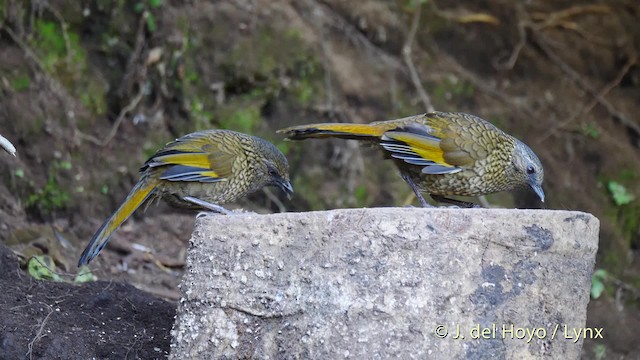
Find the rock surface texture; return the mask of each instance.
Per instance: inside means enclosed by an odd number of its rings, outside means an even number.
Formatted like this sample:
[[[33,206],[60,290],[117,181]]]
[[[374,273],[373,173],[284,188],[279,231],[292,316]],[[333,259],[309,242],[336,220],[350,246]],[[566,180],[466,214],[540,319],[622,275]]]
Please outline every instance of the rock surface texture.
[[[587,304],[598,241],[599,221],[590,214],[563,211],[471,209],[374,208],[266,215],[207,216],[198,220],[191,242],[176,323],[173,330],[171,358],[248,358],[269,359],[292,358],[337,359],[344,358],[508,358],[579,358],[584,335],[576,336],[576,332],[585,326]]]

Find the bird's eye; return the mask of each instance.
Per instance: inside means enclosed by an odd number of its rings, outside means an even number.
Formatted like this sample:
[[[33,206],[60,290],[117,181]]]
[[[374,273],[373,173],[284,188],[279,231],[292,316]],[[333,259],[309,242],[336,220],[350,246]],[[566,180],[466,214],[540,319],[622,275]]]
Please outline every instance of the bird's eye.
[[[268,171],[269,176],[270,176],[274,177],[278,175],[275,169],[271,168],[269,168]]]
[[[528,175],[534,174],[535,172],[535,168],[534,170],[533,166],[529,165],[526,170]]]

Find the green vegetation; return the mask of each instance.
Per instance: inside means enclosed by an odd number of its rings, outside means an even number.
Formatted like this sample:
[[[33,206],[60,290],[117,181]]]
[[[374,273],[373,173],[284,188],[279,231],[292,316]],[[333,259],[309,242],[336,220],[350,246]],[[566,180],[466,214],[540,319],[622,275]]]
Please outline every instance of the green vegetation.
[[[354,196],[356,201],[356,205],[357,207],[361,207],[366,206],[369,202],[368,200],[369,196],[369,192],[367,186],[363,184],[358,186],[357,186],[354,191]]]
[[[41,19],[37,19],[35,23],[35,31],[29,41],[46,71],[55,78],[76,97],[95,115],[104,115],[107,110],[106,92],[108,87],[104,84],[102,80],[93,75],[88,66],[86,53],[83,48],[78,34],[70,30],[66,24],[61,25],[55,22]],[[29,85],[22,80],[16,85],[24,87]]]
[[[230,109],[225,109],[230,111],[229,115],[221,117],[219,121],[221,127],[234,130],[245,133],[253,133],[261,121],[260,110],[255,104],[244,108]]]
[[[55,22],[39,19],[35,21],[35,36],[31,40],[31,44],[35,49],[39,56],[45,69],[50,73],[62,75],[63,81],[66,77],[75,78],[80,77],[86,68],[86,54],[80,44],[78,35],[63,28]]]
[[[602,344],[596,344],[593,348],[593,352],[596,360],[602,360],[607,358],[607,349],[606,345]]]
[[[90,270],[88,266],[82,266],[79,270],[76,276],[73,281],[75,283],[81,283],[97,281],[98,279]]]
[[[632,190],[637,188],[638,180],[638,176],[634,170],[622,170],[616,177],[600,180],[611,199],[610,206],[606,210],[606,215],[612,223],[616,225],[615,229],[617,241],[610,246],[612,246],[606,253],[604,260],[607,269],[613,273],[618,274],[627,265],[628,259],[628,252],[640,243],[640,238],[638,230],[640,229],[640,202],[636,198]]]
[[[57,209],[64,209],[70,200],[70,196],[68,192],[61,188],[55,176],[50,174],[45,185],[35,193],[28,197],[26,203],[27,207],[38,207],[44,214],[49,214]]]
[[[49,169],[49,174],[46,182],[44,186],[28,196],[26,200],[26,204],[28,208],[35,208],[43,215],[48,215],[57,210],[64,209],[66,208],[71,199],[70,194],[60,184],[58,180],[61,172],[71,170],[72,166],[70,162],[64,161],[60,162],[56,161]]]
[[[151,32],[155,32],[157,29],[157,23],[155,17],[151,11],[152,10],[160,8],[163,4],[163,0],[148,0],[144,1],[137,2],[134,6],[134,11],[138,13],[143,13],[148,31]]]
[[[38,280],[56,281],[60,281],[71,282],[66,280],[56,272],[56,266],[54,261],[50,255],[36,255],[29,258],[27,265],[27,271],[29,275]],[[90,271],[88,267],[83,266],[74,278],[72,282],[77,283],[82,283],[96,281],[97,277]]]
[[[30,275],[34,278],[40,280],[58,281],[62,281],[62,278],[55,271],[56,266],[52,258],[48,255],[37,255],[30,258],[27,265],[27,270]]]
[[[215,27],[206,37],[199,33],[191,33],[188,19],[177,20],[184,35],[182,48],[176,49],[168,63],[168,73],[174,74],[171,86],[176,86],[188,115],[189,123],[175,125],[175,132],[181,134],[203,129],[224,128],[265,137],[273,141],[276,146],[292,160],[302,147],[292,147],[291,143],[273,137],[272,129],[267,130],[263,116],[274,103],[286,98],[289,105],[300,107],[311,107],[315,102],[324,101],[324,69],[320,61],[306,43],[299,32],[290,29],[281,31],[266,26],[260,27],[250,36],[237,37],[230,43],[228,34],[220,31],[224,26]],[[218,77],[204,79],[201,74],[201,61],[219,48],[221,55],[213,58]],[[150,156],[159,148],[148,149],[145,145],[145,153]],[[274,126],[280,126],[276,118]],[[313,198],[307,201],[315,202]]]
[[[582,133],[586,136],[591,138],[596,139],[600,136],[600,133],[597,127],[593,122],[588,122],[590,123],[583,123],[581,127]]]
[[[598,299],[602,294],[605,289],[605,281],[608,275],[606,270],[602,269],[597,269],[592,275],[591,296],[592,299]]]
[[[12,79],[11,84],[13,90],[17,92],[20,92],[29,89],[31,83],[31,79],[29,76],[25,75],[18,75],[18,76]]]
[[[617,206],[621,206],[629,204],[630,202],[634,200],[634,196],[631,194],[629,192],[624,186],[619,183],[615,181],[608,181],[607,187],[614,201]]]

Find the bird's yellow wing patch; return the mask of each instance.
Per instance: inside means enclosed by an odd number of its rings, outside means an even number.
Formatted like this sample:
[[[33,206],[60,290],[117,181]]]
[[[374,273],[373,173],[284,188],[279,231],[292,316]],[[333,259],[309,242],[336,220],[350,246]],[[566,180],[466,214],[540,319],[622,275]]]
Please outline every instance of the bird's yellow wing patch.
[[[203,131],[187,135],[167,144],[145,163],[141,170],[143,172],[150,168],[159,169],[161,179],[173,181],[183,181],[214,182],[231,177],[236,156],[228,146],[233,145],[225,143],[223,139],[212,136],[210,132]]]
[[[422,172],[426,174],[441,174],[454,173],[462,170],[458,167],[451,164],[446,161],[444,152],[440,146],[440,139],[425,132],[420,134],[402,131],[388,131],[383,136],[380,143],[383,148],[390,153],[392,157],[403,161],[411,165],[424,166]]]
[[[440,140],[434,137],[430,137],[404,132],[399,132],[392,131],[385,133],[385,136],[398,142],[404,143],[410,151],[420,156],[421,158],[440,165],[448,165],[444,159],[443,150],[439,147]]]
[[[181,153],[178,152],[174,153],[168,153],[164,155],[156,156],[153,158],[154,162],[159,162],[165,165],[181,165],[202,168],[206,169],[210,168],[210,163],[208,154],[204,153]]]

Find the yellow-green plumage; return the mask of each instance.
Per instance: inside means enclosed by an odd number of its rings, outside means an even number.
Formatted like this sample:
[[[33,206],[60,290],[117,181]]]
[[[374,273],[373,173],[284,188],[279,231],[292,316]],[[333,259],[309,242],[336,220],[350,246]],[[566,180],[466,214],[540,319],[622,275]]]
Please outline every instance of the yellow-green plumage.
[[[543,200],[543,194],[541,186],[544,174],[542,166],[536,155],[523,143],[481,118],[463,113],[435,112],[394,120],[375,122],[368,124],[316,124],[297,126],[278,131],[293,140],[333,137],[363,140],[376,143],[383,149],[388,157],[392,158],[406,180],[413,188],[419,198],[426,205],[418,190],[440,196],[460,195],[465,196],[477,196],[511,189],[520,186],[530,185]]]
[[[233,202],[267,185],[278,186],[289,194],[293,191],[289,181],[288,164],[286,158],[274,145],[260,138],[227,130],[206,130],[187,135],[168,144],[145,162],[140,171],[140,178],[123,203],[104,223],[92,238],[79,261],[79,266],[89,263],[107,243],[112,233],[141,205],[146,201],[161,198],[174,206],[189,208],[203,208],[189,199],[194,198],[203,202],[218,205]]]

